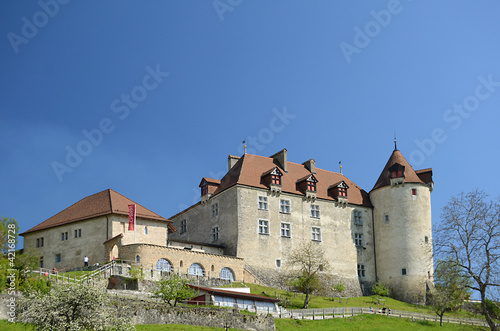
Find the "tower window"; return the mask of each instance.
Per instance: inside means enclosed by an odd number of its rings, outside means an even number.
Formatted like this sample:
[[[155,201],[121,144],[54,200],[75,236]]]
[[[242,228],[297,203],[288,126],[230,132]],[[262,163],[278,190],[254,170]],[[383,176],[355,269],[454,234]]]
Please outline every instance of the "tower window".
[[[417,195],[417,191],[416,188],[413,188],[411,191],[412,196],[416,196]]]
[[[140,263],[140,256],[138,255],[136,255],[136,263]]]
[[[281,268],[281,259],[276,259],[276,266],[277,268]]]
[[[390,219],[389,220],[389,215],[385,214],[387,215],[384,215],[384,219],[385,223],[389,223]]]
[[[358,277],[365,277],[365,266],[362,264],[357,264],[357,269]]]
[[[148,229],[145,225],[144,230],[144,234],[147,235],[148,233]]]
[[[211,242],[214,242],[218,240],[219,238],[219,228],[218,226],[214,226],[213,228],[212,226],[211,233]]]
[[[428,236],[425,236],[424,240],[425,238],[425,243],[428,243],[429,241],[429,240]]]
[[[402,269],[401,270],[401,274],[403,275],[407,275],[407,270],[408,269],[404,268]]]

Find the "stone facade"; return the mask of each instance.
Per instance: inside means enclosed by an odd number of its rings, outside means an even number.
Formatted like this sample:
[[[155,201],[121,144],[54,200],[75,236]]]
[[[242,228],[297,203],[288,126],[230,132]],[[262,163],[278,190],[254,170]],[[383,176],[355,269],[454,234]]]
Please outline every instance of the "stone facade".
[[[139,266],[149,270],[155,270],[158,260],[163,259],[167,260],[171,266],[171,271],[175,273],[186,274],[190,274],[190,266],[195,263],[202,267],[204,277],[213,278],[221,278],[221,270],[226,267],[233,272],[235,281],[248,282],[253,282],[254,278],[244,273],[244,263],[242,259],[234,257],[221,255],[211,254],[176,248],[155,245],[143,244],[128,244],[120,247],[120,258],[129,261],[138,261],[132,266]]]
[[[101,264],[110,260],[114,257],[118,258],[120,246],[134,243],[134,231],[128,231],[128,219],[125,215],[109,215],[85,220],[25,234],[24,239],[24,249],[37,251],[40,256],[40,266],[44,268],[62,270],[80,267],[84,266],[84,257],[88,256],[90,265],[97,263]],[[168,233],[167,223],[152,220],[137,218],[136,222],[135,243],[149,243],[157,245],[166,245]],[[104,243],[121,234],[119,240],[112,241],[112,245]]]

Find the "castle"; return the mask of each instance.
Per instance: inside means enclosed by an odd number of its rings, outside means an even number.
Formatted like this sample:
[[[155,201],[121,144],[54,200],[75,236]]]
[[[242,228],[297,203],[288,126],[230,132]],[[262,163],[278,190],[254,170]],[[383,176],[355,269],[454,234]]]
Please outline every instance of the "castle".
[[[286,148],[270,157],[246,154],[241,157],[228,156],[228,173],[220,180],[208,178],[201,179],[201,201],[170,218],[178,231],[171,234],[170,239],[220,244],[225,247],[225,254],[242,258],[260,279],[269,279],[286,267],[286,255],[305,241],[311,241],[321,246],[330,265],[329,273],[345,284],[351,296],[369,292],[373,284],[378,280],[389,286],[392,296],[408,302],[424,301],[428,282],[432,282],[433,269],[430,194],[433,188],[432,169],[414,171],[396,146],[373,189],[368,193],[342,174],[317,168],[313,158],[301,164],[288,161]]]
[[[24,233],[25,249],[36,249],[40,255],[40,267],[70,268],[82,265],[83,255],[88,255],[91,261],[108,261],[114,257],[132,261],[157,271],[182,272],[194,275],[218,277],[239,281],[268,283],[287,268],[286,255],[305,241],[321,246],[330,267],[326,272],[345,284],[350,295],[366,295],[377,280],[389,286],[392,296],[407,302],[424,301],[427,287],[432,283],[433,268],[430,194],[433,188],[432,169],[414,170],[396,147],[369,194],[342,174],[317,168],[313,158],[301,164],[288,161],[286,149],[268,157],[249,154],[228,157],[228,171],[221,180],[204,178],[200,182],[201,201],[166,220],[139,204],[137,208],[137,235],[127,229],[127,205],[134,202],[112,190],[107,190],[85,198]]]

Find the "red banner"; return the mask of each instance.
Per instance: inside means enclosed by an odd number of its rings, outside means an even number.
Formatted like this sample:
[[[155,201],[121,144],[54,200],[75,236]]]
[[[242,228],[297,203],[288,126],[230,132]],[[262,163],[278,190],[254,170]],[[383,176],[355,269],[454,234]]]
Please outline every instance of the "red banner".
[[[129,231],[133,231],[135,230],[136,212],[136,206],[135,204],[133,205],[128,205],[129,215],[129,225],[128,229]]]

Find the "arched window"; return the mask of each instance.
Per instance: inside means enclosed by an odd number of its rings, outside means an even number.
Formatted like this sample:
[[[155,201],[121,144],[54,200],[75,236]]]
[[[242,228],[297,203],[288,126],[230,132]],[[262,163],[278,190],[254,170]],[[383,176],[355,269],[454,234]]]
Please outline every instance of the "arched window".
[[[235,279],[234,274],[232,270],[226,267],[225,267],[221,270],[220,274],[220,278],[223,279],[234,281]]]
[[[140,257],[138,254],[136,257],[136,263],[140,263]]]
[[[204,275],[204,271],[201,265],[196,263],[194,263],[190,266],[189,270],[189,274],[191,275],[202,276]]]
[[[158,260],[156,264],[156,270],[170,272],[172,271],[172,266],[170,262],[167,260],[162,258]]]
[[[183,261],[181,259],[180,264],[181,269],[183,266]]]

